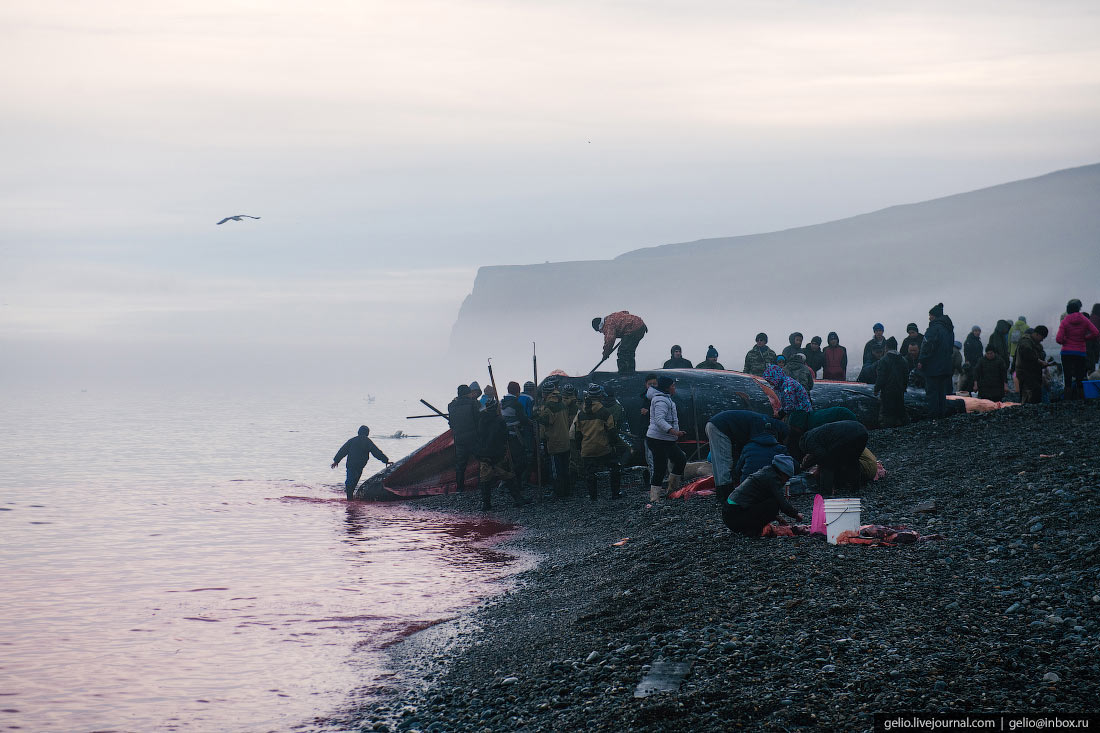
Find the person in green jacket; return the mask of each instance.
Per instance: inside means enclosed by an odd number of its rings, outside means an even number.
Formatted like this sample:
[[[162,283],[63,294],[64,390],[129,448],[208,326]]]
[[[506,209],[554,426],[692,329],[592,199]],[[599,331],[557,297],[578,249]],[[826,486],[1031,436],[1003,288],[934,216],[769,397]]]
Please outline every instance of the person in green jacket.
[[[611,498],[616,499],[621,498],[621,467],[613,448],[616,425],[609,409],[604,406],[605,394],[602,387],[592,383],[586,391],[583,406],[577,414],[571,429],[573,441],[581,456],[589,497],[594,502],[597,498],[597,473],[604,468],[610,470]]]
[[[555,497],[562,498],[571,495],[571,487],[569,469],[570,448],[569,431],[571,420],[570,412],[566,402],[556,384],[548,381],[543,387],[543,399],[537,410],[535,419],[541,427],[547,450],[550,458]]]
[[[696,365],[695,369],[725,370],[725,367],[717,361],[718,357],[718,352],[713,345],[709,345],[706,354],[705,360]]]
[[[1012,326],[1008,334],[1008,340],[1009,356],[1014,358],[1021,339],[1029,328],[1025,317],[1021,315]]]
[[[767,346],[768,340],[768,335],[762,332],[757,334],[755,346],[746,354],[744,369],[745,373],[763,376],[764,372],[768,366],[776,363],[776,353]]]

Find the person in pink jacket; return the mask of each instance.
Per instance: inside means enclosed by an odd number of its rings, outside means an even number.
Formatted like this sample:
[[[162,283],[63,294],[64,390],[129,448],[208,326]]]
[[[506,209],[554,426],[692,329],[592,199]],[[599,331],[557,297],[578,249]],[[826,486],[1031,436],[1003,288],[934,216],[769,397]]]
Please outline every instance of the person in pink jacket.
[[[1100,332],[1087,316],[1081,314],[1082,302],[1078,299],[1071,299],[1067,305],[1067,316],[1062,320],[1056,335],[1056,342],[1062,345],[1061,354],[1064,373],[1066,399],[1076,399],[1083,396],[1082,382],[1087,376],[1087,342],[1100,338]]]

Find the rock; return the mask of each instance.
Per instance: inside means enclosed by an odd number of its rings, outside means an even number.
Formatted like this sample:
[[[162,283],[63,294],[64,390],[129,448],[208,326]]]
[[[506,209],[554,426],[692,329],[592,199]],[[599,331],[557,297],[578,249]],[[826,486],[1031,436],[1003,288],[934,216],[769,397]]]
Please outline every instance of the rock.
[[[1036,522],[1035,524],[1031,525],[1029,529],[1029,533],[1034,534],[1041,532],[1044,528],[1044,525],[1040,522]]]
[[[593,651],[586,657],[585,662],[586,664],[590,664],[594,662],[599,660],[600,656],[598,652]]]
[[[836,673],[837,669],[836,665],[832,664],[827,664],[821,668],[821,672],[827,674],[831,674]]]
[[[1057,673],[1051,672],[1047,672],[1043,677],[1043,682],[1050,683],[1056,683],[1060,681],[1060,677]]]
[[[916,513],[927,513],[936,512],[938,508],[935,500],[928,500],[930,501],[922,502],[912,509]]]
[[[502,679],[502,685],[508,686],[513,685],[519,682],[519,678],[512,676]]]
[[[1011,605],[1005,612],[1005,613],[1009,614],[1017,612],[1021,607],[1021,603],[1017,602]]]

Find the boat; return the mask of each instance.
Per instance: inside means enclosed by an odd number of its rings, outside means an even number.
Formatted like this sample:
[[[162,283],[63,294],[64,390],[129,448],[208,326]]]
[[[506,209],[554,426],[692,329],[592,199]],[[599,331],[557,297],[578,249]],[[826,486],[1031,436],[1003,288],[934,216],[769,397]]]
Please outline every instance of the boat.
[[[694,369],[658,369],[653,374],[671,376],[677,380],[677,391],[673,398],[677,408],[681,429],[687,433],[680,443],[705,456],[705,425],[714,414],[731,409],[744,409],[775,417],[780,411],[780,399],[768,382],[759,376],[733,371]],[[356,498],[364,500],[394,500],[449,493],[456,490],[453,439],[449,430],[416,451],[366,480],[356,491]],[[630,435],[637,436],[641,434],[644,373],[625,375],[614,372],[596,372],[587,376],[575,377],[559,374],[548,376],[560,385],[573,384],[581,395],[590,383],[599,384],[615,396],[624,407]],[[879,401],[869,384],[820,380],[815,382],[811,394],[815,409],[842,406],[849,408],[869,430],[879,428]],[[1000,403],[948,395],[948,415],[994,410]],[[928,418],[924,390],[909,388],[905,395],[905,406],[912,421]],[[465,487],[475,487],[477,483],[477,464],[472,462],[467,468]]]

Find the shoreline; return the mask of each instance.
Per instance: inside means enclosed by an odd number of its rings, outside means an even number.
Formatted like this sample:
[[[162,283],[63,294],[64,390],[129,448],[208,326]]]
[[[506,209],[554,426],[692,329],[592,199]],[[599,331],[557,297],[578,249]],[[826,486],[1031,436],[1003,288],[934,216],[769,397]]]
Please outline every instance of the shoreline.
[[[870,447],[887,468],[887,477],[864,488],[862,523],[905,524],[925,534],[942,533],[948,539],[900,547],[833,546],[809,537],[754,539],[734,537],[721,522],[712,497],[663,502],[647,510],[643,486],[624,487],[625,499],[612,503],[604,486],[597,503],[580,496],[490,512],[489,517],[518,525],[522,530],[495,547],[542,558],[511,577],[508,589],[455,620],[453,644],[433,647],[431,628],[393,647],[407,684],[390,699],[354,710],[355,724],[365,730],[719,730],[739,725],[764,730],[872,728],[871,713],[904,711],[1053,713],[1093,710],[1100,685],[1100,659],[1094,651],[1100,638],[1100,467],[1095,456],[1100,419],[1095,403],[1021,407],[872,432]],[[688,662],[692,666],[679,690],[637,700],[633,689],[656,660]],[[476,492],[415,500],[415,508],[478,516]],[[916,505],[934,499],[939,511],[918,515]],[[808,516],[812,495],[792,499]]]

